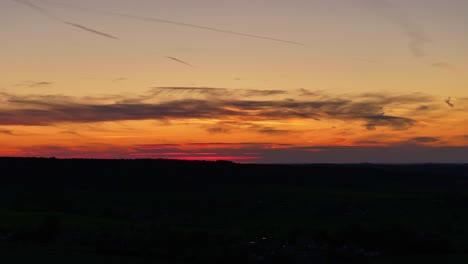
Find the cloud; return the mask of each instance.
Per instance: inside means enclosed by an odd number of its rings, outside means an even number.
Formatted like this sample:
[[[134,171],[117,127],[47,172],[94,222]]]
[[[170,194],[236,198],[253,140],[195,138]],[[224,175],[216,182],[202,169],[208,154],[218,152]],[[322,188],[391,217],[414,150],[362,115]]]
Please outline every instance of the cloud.
[[[358,140],[353,142],[362,146],[366,146],[371,145],[371,146],[376,145],[376,146],[383,145],[387,145],[384,142],[375,140]]]
[[[283,133],[287,131],[249,125],[259,121],[298,119],[323,120],[335,120],[363,122],[366,128],[372,130],[378,127],[387,127],[397,130],[406,130],[417,123],[413,118],[385,114],[384,109],[391,109],[402,104],[416,104],[429,101],[429,97],[415,94],[401,95],[368,94],[346,98],[334,98],[330,96],[298,101],[269,99],[238,98],[227,95],[231,92],[223,88],[165,87],[152,90],[149,94],[130,97],[117,96],[89,97],[79,97],[56,95],[15,95],[3,93],[5,104],[0,110],[0,125],[51,125],[59,123],[89,123],[111,121],[140,120],[178,120],[188,119],[211,120],[215,119],[225,122],[235,120],[242,120],[244,129],[255,129],[261,133]],[[160,92],[213,94],[220,98],[195,99],[187,98],[172,100],[158,101]],[[256,94],[275,94],[277,90],[256,91]],[[210,132],[222,131],[214,129]]]
[[[440,69],[454,72],[457,71],[457,67],[451,64],[444,62],[437,62],[430,65],[432,66],[432,67]]]
[[[407,104],[418,103],[425,103],[432,102],[436,99],[432,96],[421,93],[401,94],[377,93],[363,93],[352,97],[357,100],[368,101],[385,105]]]
[[[468,163],[468,147],[433,147],[421,145],[377,146],[329,147],[331,146],[295,146],[284,144],[277,144],[257,142],[243,143],[201,143],[140,145],[125,147],[118,147],[106,145],[94,145],[72,147],[47,145],[30,147],[18,147],[14,149],[15,156],[55,157],[61,158],[160,158],[206,160],[229,160],[241,162],[270,163],[295,163],[299,164],[312,163],[361,163],[365,162],[376,163]]]
[[[220,142],[214,143],[200,142],[196,143],[174,144],[135,145],[129,153],[130,158],[160,158],[179,159],[202,160],[227,160],[243,162],[250,161],[258,161],[261,157],[260,152],[264,150],[273,149],[276,147],[286,147],[286,144],[279,144],[258,142],[232,143]]]
[[[412,137],[407,138],[400,134],[382,133],[377,134],[367,135],[356,140],[352,143],[362,146],[370,146],[393,147],[400,147],[423,146],[430,146],[439,145],[445,142],[443,137],[424,136]],[[393,139],[390,141],[387,139]]]
[[[200,160],[227,160],[243,162],[248,162],[257,161],[262,158],[261,152],[276,149],[287,147],[291,147],[291,145],[270,143],[266,142],[249,142],[239,143],[217,142],[213,143],[203,142],[194,143],[174,144],[135,145],[129,155],[134,158],[140,158],[144,157],[157,158],[183,159]]]
[[[226,88],[201,87],[153,87],[152,90],[153,94],[157,95],[164,94],[189,95],[192,94],[198,95],[217,96],[226,96],[232,94],[233,92]]]
[[[418,107],[417,106],[416,111],[428,111],[432,109],[431,106],[426,105],[422,105]]]
[[[232,130],[229,128],[220,126],[218,127],[210,127],[206,129],[207,131],[208,132],[214,134],[227,134],[231,132]]]
[[[416,23],[404,12],[396,6],[388,1],[384,0],[364,0],[368,5],[373,8],[376,12],[392,22],[401,29],[403,34],[408,38],[408,47],[415,58],[416,57],[424,57],[427,53],[425,47],[430,41],[430,39],[422,28]]]
[[[24,87],[40,87],[49,86],[53,84],[52,82],[44,81],[24,81],[20,83],[15,85],[15,86]]]
[[[255,96],[264,96],[279,95],[288,94],[288,92],[284,90],[261,90],[251,89],[249,90],[243,90],[244,94],[243,92],[242,96],[250,97]]]
[[[428,55],[426,47],[432,41],[423,28],[418,25],[413,19],[397,6],[386,0],[363,0],[369,7],[373,8],[376,13],[384,17],[401,29],[403,34],[408,38],[408,47],[414,57],[419,58]],[[453,72],[457,71],[457,67],[449,63],[442,61],[431,63],[431,67],[439,69]]]
[[[270,90],[248,89],[234,89],[211,87],[152,87],[154,94],[166,94],[189,95],[202,95],[214,97],[241,96],[239,97],[261,97],[281,95],[286,95],[291,93],[285,90]]]
[[[292,131],[282,129],[278,129],[271,127],[264,127],[257,130],[260,133],[272,135],[282,135],[290,133]]]
[[[369,130],[375,130],[377,126],[378,127],[383,126],[390,127],[396,130],[406,130],[412,127],[416,122],[417,121],[407,118],[381,115],[378,115],[374,116],[370,116],[366,117],[367,122],[365,127]]]
[[[317,92],[313,92],[303,88],[299,89],[298,92],[299,92],[301,96],[318,96],[318,93]]]
[[[440,138],[436,137],[414,137],[409,140],[409,142],[418,143],[432,143],[439,142],[440,140]]]
[[[295,132],[290,130],[276,128],[271,126],[266,126],[252,122],[247,121],[225,121],[217,122],[216,124],[207,126],[201,126],[208,132],[214,134],[225,134],[234,133],[242,131],[248,131],[250,132],[270,135],[282,135]]]
[[[11,135],[9,136],[14,135],[13,132],[14,131],[4,129],[0,129],[0,134],[7,135]]]
[[[435,98],[433,102],[425,102],[421,105],[417,105],[417,102],[415,106],[410,106],[406,114],[407,116],[416,117],[426,118],[429,116],[440,116],[441,113],[445,113],[447,111],[439,112],[438,111],[443,109],[442,105],[440,103],[440,98]]]
[[[190,142],[188,143],[166,144],[142,144],[133,146],[141,150],[155,150],[175,148],[179,149],[194,148],[228,148],[232,149],[239,148],[248,148],[252,147],[259,148],[271,148],[271,146],[293,147],[289,144],[280,143],[264,142],[239,142],[235,143],[229,142]]]
[[[39,86],[50,85],[53,83],[49,82],[38,82],[31,84],[34,86]]]
[[[59,132],[62,134],[66,134],[76,136],[80,136],[82,135],[78,132],[74,130],[67,130]]]

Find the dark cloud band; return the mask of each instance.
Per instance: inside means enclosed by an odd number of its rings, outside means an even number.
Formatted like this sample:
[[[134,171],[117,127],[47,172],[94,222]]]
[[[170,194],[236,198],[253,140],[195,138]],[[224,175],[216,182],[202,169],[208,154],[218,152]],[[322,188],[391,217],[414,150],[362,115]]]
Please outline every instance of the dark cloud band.
[[[365,96],[359,100],[355,98],[343,99],[326,97],[303,101],[285,100],[260,100],[216,98],[212,99],[192,99],[188,98],[173,100],[154,102],[158,97],[158,93],[136,97],[141,99],[126,98],[115,96],[113,103],[109,103],[109,97],[101,99],[88,97],[84,98],[68,96],[53,96],[49,95],[41,96],[16,96],[4,93],[3,97],[7,107],[0,109],[0,125],[50,125],[60,123],[87,123],[111,121],[140,120],[209,119],[227,120],[240,119],[246,122],[293,119],[328,120],[361,121],[367,129],[372,130],[378,127],[389,127],[396,130],[403,130],[408,129],[416,124],[416,120],[406,117],[387,115],[383,112],[384,108],[390,108],[394,103],[405,104],[405,96],[395,97],[380,95],[373,95],[374,101]],[[268,134],[286,133],[280,129],[267,127],[257,127],[257,131]],[[406,99],[406,103],[426,102],[428,98],[424,96],[408,95]],[[191,88],[201,92],[225,92],[214,88]],[[224,131],[217,129],[211,129],[213,133]],[[264,94],[272,94],[271,90],[266,90]],[[257,94],[263,94],[259,90]],[[173,87],[168,89],[179,89]]]

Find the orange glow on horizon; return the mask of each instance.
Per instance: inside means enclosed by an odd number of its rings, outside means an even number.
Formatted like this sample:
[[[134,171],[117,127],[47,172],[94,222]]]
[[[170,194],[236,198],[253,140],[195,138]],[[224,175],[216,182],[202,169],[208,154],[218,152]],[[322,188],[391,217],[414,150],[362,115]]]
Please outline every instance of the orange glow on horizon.
[[[61,19],[51,19],[30,6],[13,1],[0,1],[4,22],[0,24],[0,32],[6,32],[0,64],[0,156],[83,157],[131,158],[136,157],[165,157],[183,159],[231,159],[250,161],[302,161],[339,158],[344,155],[353,161],[359,150],[388,150],[389,157],[413,149],[440,150],[438,155],[454,157],[467,156],[460,149],[468,148],[468,66],[468,38],[466,32],[468,1],[456,1],[449,4],[438,0],[424,5],[410,1],[392,0],[387,8],[364,1],[272,1],[267,5],[262,1],[195,1],[182,5],[176,1],[155,0],[129,6],[124,0],[105,1],[95,0],[74,3],[81,8],[58,6],[51,1],[32,1],[41,9]],[[132,19],[84,10],[121,11],[132,15]],[[184,21],[188,24],[160,23],[140,17],[165,17],[172,21]],[[190,26],[197,25],[226,29],[219,31]],[[82,26],[78,21],[89,21]]]

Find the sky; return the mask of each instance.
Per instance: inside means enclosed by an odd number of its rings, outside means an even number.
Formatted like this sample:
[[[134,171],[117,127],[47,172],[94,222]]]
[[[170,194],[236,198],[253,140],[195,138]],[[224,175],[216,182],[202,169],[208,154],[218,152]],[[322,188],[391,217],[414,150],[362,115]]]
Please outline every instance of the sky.
[[[468,1],[459,0],[198,0],[0,0],[0,156],[21,156],[69,158],[163,158],[205,160],[229,160],[248,163],[419,163],[423,162],[468,163],[468,20]]]

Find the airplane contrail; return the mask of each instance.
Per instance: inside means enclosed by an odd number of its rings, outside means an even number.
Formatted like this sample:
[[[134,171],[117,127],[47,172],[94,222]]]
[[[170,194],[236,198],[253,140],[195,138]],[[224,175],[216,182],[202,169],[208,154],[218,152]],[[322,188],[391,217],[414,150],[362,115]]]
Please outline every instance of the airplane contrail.
[[[117,15],[123,17],[131,18],[139,20],[161,23],[170,24],[187,27],[198,29],[206,30],[215,32],[228,34],[241,36],[266,40],[291,44],[298,45],[305,45],[297,42],[262,36],[249,34],[228,30],[204,26],[193,24],[187,23],[168,20],[156,18],[139,16],[117,13],[111,13]]]
[[[115,39],[118,40],[118,38],[109,34],[92,29],[78,24],[66,21],[62,21],[65,23],[71,26],[73,26],[80,29],[96,34],[109,38]]]
[[[64,7],[82,11],[95,12],[108,15],[115,16],[123,17],[137,20],[153,22],[158,23],[170,24],[180,26],[209,31],[227,34],[260,39],[290,44],[297,45],[304,45],[304,44],[297,42],[275,38],[257,35],[228,30],[189,23],[170,20],[158,18],[142,16],[133,15],[129,14],[112,12],[95,9],[85,8],[74,5],[67,4],[63,3],[59,3],[54,1],[42,1],[47,3]]]
[[[23,0],[10,0],[12,1],[20,4],[25,5],[32,9],[37,11],[43,15],[52,19],[73,27],[89,32],[95,34],[108,38],[115,39],[117,40],[118,38],[112,35],[93,29],[86,27],[82,25],[64,20],[52,14],[46,10],[35,4],[29,1]]]
[[[42,8],[28,1],[22,0],[10,0],[12,1],[20,4],[25,5],[37,11],[50,18],[57,19],[59,19],[58,18],[54,16]]]
[[[175,61],[186,65],[191,67],[195,67],[194,66],[186,62],[181,60],[174,57],[168,56],[164,56],[167,58]]]

